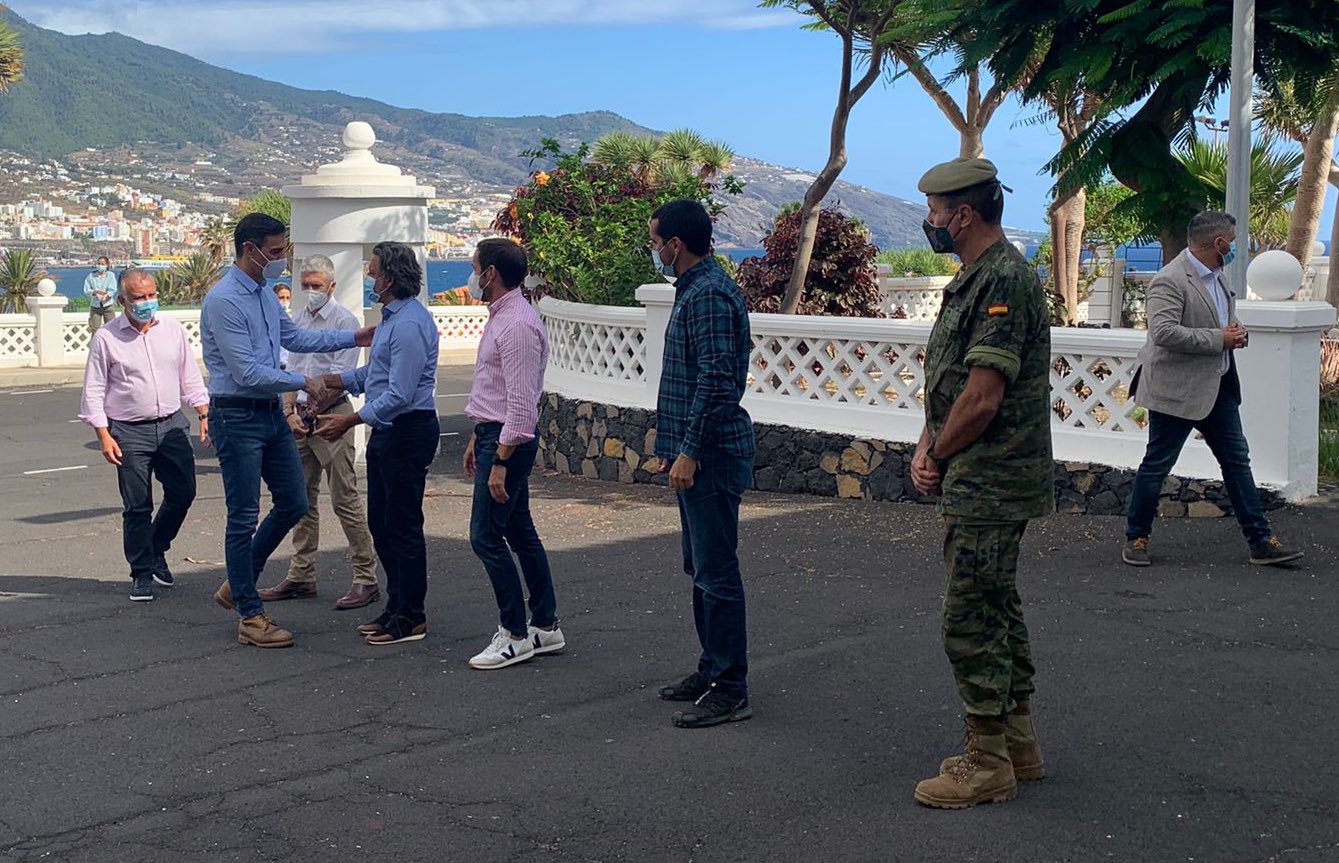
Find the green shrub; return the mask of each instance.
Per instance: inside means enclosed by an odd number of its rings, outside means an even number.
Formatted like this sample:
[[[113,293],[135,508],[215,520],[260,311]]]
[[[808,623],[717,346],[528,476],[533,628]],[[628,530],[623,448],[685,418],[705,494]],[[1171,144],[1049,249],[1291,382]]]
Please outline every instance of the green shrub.
[[[937,254],[927,248],[885,249],[876,257],[876,263],[889,265],[891,277],[939,276],[953,276],[958,271],[959,265],[951,255]]]

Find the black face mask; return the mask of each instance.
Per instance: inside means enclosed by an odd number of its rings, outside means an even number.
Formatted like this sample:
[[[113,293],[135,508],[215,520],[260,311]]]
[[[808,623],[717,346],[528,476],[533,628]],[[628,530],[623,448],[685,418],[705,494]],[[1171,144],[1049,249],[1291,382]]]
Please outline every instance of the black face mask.
[[[947,226],[937,226],[930,223],[927,218],[923,223],[923,229],[931,248],[935,253],[942,254],[953,253],[955,245],[955,237]],[[948,224],[952,224],[952,217]]]

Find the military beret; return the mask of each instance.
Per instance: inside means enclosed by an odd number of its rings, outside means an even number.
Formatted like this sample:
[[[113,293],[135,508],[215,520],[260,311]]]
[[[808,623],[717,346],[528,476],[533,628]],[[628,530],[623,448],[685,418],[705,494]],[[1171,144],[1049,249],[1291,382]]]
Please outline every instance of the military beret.
[[[991,181],[997,181],[997,168],[990,160],[983,158],[958,158],[953,160],[937,165],[924,174],[919,183],[918,190],[927,195],[943,195]]]

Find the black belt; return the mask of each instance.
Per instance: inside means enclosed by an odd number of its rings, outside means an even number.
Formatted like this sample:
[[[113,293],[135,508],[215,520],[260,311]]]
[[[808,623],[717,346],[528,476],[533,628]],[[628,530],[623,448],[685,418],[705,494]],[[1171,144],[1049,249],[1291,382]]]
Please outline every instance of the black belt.
[[[504,424],[501,422],[490,422],[480,422],[475,425],[475,430],[476,434],[486,433],[492,431],[500,431]]]
[[[242,397],[220,396],[215,396],[210,399],[210,407],[262,410],[268,410],[278,407],[279,402],[277,397],[255,399]]]
[[[163,423],[175,419],[179,412],[156,418],[139,420],[124,420],[109,418],[111,422],[115,422],[124,425],[136,426]]]

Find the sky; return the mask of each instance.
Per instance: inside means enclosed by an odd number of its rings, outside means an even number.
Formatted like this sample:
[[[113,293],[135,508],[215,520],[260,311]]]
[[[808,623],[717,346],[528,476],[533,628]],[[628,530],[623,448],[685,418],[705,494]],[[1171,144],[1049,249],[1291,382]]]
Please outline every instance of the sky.
[[[834,35],[799,29],[808,19],[789,9],[760,9],[754,0],[472,0],[220,0],[6,0],[17,13],[39,25],[69,33],[116,31],[238,71],[303,88],[331,89],[400,106],[481,116],[547,115],[607,109],[655,130],[689,127],[730,145],[738,154],[814,172],[825,164],[840,67],[840,43]],[[958,134],[914,80],[906,77],[876,85],[854,108],[847,132],[848,164],[841,179],[913,201],[924,200],[915,187],[921,174],[935,163],[958,156]],[[1040,112],[1011,98],[999,109],[985,135],[986,152],[1014,192],[1006,203],[1006,224],[1041,231],[1052,180],[1042,169],[1060,146],[1059,134],[1047,125],[1027,123]],[[949,88],[961,98],[961,84]]]

